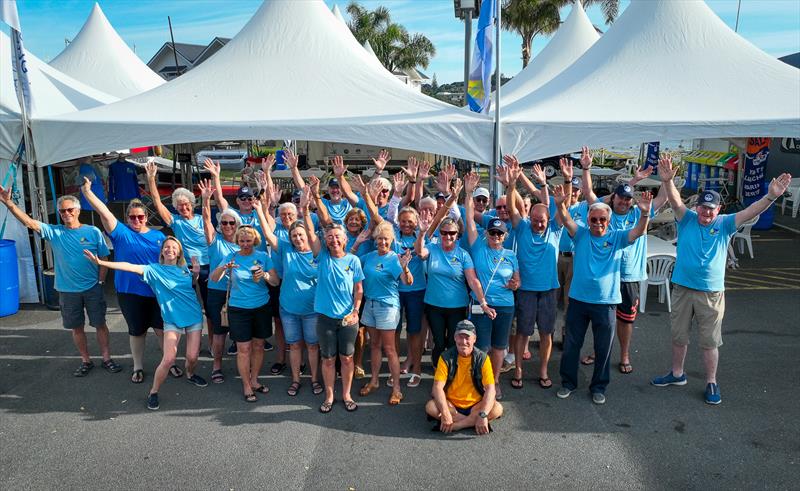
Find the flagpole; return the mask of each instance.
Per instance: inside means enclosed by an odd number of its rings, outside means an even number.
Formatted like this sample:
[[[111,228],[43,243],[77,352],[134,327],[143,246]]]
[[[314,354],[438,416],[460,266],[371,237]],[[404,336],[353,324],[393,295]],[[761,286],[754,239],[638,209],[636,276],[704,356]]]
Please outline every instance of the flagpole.
[[[501,0],[495,0],[496,4],[495,55],[495,66],[496,70],[495,75],[495,107],[494,136],[493,161],[490,167],[490,188],[493,200],[498,196],[496,177],[496,169],[502,160],[501,152],[500,113],[501,87],[501,65],[500,54],[501,48],[500,44],[501,16],[501,9],[502,5]],[[508,204],[513,207],[513,202]]]

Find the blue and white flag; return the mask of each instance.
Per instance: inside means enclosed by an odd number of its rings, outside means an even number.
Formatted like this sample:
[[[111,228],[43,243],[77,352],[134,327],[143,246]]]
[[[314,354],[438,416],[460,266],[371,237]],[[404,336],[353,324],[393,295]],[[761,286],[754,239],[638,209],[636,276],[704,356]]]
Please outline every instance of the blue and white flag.
[[[642,168],[646,170],[649,166],[653,168],[653,173],[657,174],[658,167],[658,163],[660,152],[660,142],[651,142],[646,144],[646,151],[645,162]]]
[[[22,40],[21,30],[17,8],[16,0],[0,0],[0,20],[11,27],[12,68],[16,91],[19,104],[29,119],[31,112],[31,97],[29,80],[28,79],[25,52]]]
[[[467,93],[467,101],[471,111],[485,113],[490,110],[491,102],[491,77],[493,70],[493,41],[496,16],[496,0],[482,0],[474,50],[471,62]]]

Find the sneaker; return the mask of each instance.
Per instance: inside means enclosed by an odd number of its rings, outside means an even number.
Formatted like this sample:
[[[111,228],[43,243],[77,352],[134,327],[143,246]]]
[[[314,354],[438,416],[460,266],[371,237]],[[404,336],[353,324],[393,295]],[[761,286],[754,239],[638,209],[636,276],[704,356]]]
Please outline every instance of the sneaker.
[[[679,377],[675,377],[671,371],[670,373],[666,375],[661,377],[657,377],[651,380],[651,385],[662,387],[670,385],[677,385],[679,386],[686,385],[687,381],[687,378],[685,373]]]
[[[227,354],[233,356],[237,354],[237,346],[235,342],[232,342],[230,346],[229,346],[227,350]]]
[[[592,396],[592,403],[600,405],[605,404],[606,400],[606,398],[603,393],[593,393]]]
[[[199,387],[205,387],[208,385],[207,381],[203,378],[196,374],[193,374],[191,377],[187,377],[187,381]]]
[[[274,350],[274,346],[270,343],[267,341],[265,341],[264,346],[264,351],[266,352]]]
[[[721,394],[717,383],[708,383],[705,390],[705,403],[713,405],[717,405],[721,403]]]
[[[102,362],[102,367],[106,370],[111,373],[117,373],[121,371],[122,369],[123,368],[112,359],[109,358],[109,359]]]
[[[516,366],[515,363],[509,363],[505,362],[501,365],[500,372],[501,373],[506,373],[512,370],[514,370]]]
[[[158,395],[157,393],[153,393],[148,396],[147,403],[147,408],[150,410],[158,410],[159,408],[159,400]]]
[[[556,395],[557,395],[558,398],[565,399],[569,397],[572,391],[572,390],[562,386],[558,391]]]

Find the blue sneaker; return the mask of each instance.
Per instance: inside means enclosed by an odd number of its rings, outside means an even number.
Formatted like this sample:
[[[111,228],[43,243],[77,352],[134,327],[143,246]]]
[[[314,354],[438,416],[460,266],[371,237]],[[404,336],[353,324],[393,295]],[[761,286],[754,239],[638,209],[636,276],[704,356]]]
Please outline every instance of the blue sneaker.
[[[227,350],[227,354],[231,356],[237,355],[237,346],[235,342],[232,342],[230,346],[229,346]]]
[[[721,403],[721,394],[717,383],[708,383],[705,390],[705,403],[713,405],[717,405]]]
[[[671,371],[669,374],[661,377],[657,377],[651,380],[651,385],[662,387],[670,385],[680,385],[678,386],[686,385],[687,381],[687,378],[685,373],[679,377],[675,377]]]
[[[158,410],[159,408],[159,401],[158,394],[156,393],[151,393],[153,394],[149,394],[147,401],[147,408],[150,410]]]

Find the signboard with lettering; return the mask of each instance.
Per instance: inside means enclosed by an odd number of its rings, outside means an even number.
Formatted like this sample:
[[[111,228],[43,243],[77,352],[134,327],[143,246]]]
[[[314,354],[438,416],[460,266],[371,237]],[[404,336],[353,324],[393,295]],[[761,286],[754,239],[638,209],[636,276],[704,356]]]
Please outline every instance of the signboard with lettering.
[[[800,138],[782,138],[780,147],[783,152],[792,153],[800,153]]]
[[[761,198],[767,191],[767,184],[765,181],[766,167],[769,153],[770,138],[749,138],[747,142],[742,180],[743,184],[742,193],[743,201],[743,205],[747,206]],[[758,221],[752,228],[760,230],[771,228],[773,220],[773,207],[769,207],[766,212],[761,215]]]

